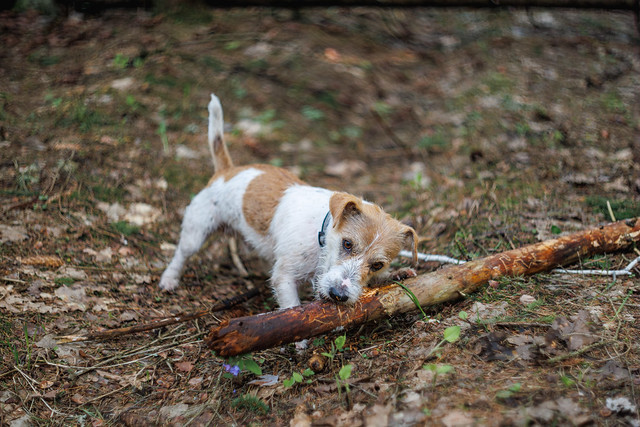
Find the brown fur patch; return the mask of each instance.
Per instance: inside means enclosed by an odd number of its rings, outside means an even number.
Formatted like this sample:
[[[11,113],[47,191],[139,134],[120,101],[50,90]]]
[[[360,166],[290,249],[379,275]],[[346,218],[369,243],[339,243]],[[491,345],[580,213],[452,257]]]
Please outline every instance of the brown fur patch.
[[[263,235],[267,234],[277,206],[285,190],[295,184],[305,184],[300,179],[291,173],[284,169],[268,165],[256,165],[251,167],[261,170],[265,172],[251,181],[243,197],[243,213],[248,224],[259,233]]]
[[[217,172],[221,172],[233,168],[233,162],[230,156],[225,143],[221,135],[216,135],[213,144],[213,151],[215,170]]]
[[[377,205],[365,203],[355,196],[345,193],[335,193],[330,200],[331,213],[334,218],[334,226],[341,236],[352,241],[353,245],[351,256],[361,256],[364,260],[361,273],[362,281],[366,284],[369,279],[385,269],[396,256],[409,237],[412,241],[412,251],[415,259],[417,255],[417,236],[413,228],[405,225],[396,220],[386,213]],[[379,271],[371,271],[371,264],[381,261],[385,267]]]
[[[220,171],[212,176],[207,185],[208,186],[221,177],[226,182],[238,174],[248,169],[256,169],[265,172],[250,182],[243,197],[243,213],[249,226],[261,234],[266,236],[276,208],[285,190],[289,187],[295,184],[305,185],[305,183],[293,174],[284,169],[269,165],[261,164],[250,165],[234,167]]]

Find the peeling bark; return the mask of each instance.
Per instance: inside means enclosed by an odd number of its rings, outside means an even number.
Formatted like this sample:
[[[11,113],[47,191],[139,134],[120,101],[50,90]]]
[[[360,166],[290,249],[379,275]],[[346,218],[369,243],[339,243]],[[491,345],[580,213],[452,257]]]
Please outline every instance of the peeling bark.
[[[422,306],[429,306],[452,300],[471,293],[491,280],[501,277],[530,275],[550,270],[599,254],[621,251],[640,241],[640,218],[615,222],[608,225],[486,257],[460,265],[446,267],[437,271],[406,280],[403,284],[413,292]],[[325,301],[319,301],[285,310],[227,320],[212,329],[206,341],[209,347],[224,357],[246,353],[300,340],[327,333],[340,326],[347,328],[373,320],[417,309],[415,304],[400,286],[389,285],[383,287],[365,290],[359,301],[350,307]]]

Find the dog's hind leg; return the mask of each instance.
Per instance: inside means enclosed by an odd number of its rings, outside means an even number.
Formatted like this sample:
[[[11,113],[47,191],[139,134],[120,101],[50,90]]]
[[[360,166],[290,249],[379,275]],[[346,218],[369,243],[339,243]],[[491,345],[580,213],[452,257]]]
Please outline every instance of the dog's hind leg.
[[[196,195],[185,211],[179,242],[173,258],[161,277],[159,285],[161,289],[170,291],[174,289],[179,285],[180,279],[185,262],[201,248],[208,236],[220,226],[216,213],[216,203],[211,196],[207,188]]]

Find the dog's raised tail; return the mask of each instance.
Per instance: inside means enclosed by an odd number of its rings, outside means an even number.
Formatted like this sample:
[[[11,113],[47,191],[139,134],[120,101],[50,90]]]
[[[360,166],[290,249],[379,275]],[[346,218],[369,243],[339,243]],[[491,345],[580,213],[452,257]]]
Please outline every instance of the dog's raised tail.
[[[224,142],[224,124],[222,107],[219,99],[215,94],[211,94],[211,100],[208,106],[209,116],[208,137],[208,141],[214,165],[214,169],[216,173],[229,168],[233,167],[233,163],[226,146]]]

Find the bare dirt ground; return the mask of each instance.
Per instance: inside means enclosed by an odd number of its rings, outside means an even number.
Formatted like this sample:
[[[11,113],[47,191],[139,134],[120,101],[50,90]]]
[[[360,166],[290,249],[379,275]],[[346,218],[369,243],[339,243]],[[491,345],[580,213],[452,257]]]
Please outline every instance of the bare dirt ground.
[[[2,13],[0,25],[0,425],[310,425],[640,425],[640,283],[636,276],[605,277],[549,274],[495,281],[466,299],[426,310],[430,322],[413,313],[312,340],[309,352],[300,356],[291,345],[232,360],[222,360],[203,345],[203,336],[219,319],[263,312],[276,308],[266,282],[268,267],[243,247],[240,255],[252,275],[242,278],[230,261],[225,239],[217,238],[188,264],[181,288],[171,294],[159,291],[156,283],[174,248],[184,208],[213,172],[206,144],[206,103],[212,90],[223,100],[230,148],[236,163],[265,162],[288,167],[310,183],[363,195],[418,229],[421,251],[471,259],[608,222],[607,200],[618,219],[640,215],[640,42],[632,14],[607,12],[329,9],[303,10],[212,10],[192,4],[153,12],[110,10],[96,16],[45,17],[34,13]],[[108,341],[60,344],[55,337],[126,326],[206,307],[243,292],[252,285],[263,288],[261,295],[231,310],[183,324]],[[638,255],[638,250],[581,261],[588,268],[622,268]],[[450,326],[460,326],[460,338],[434,349]],[[419,273],[439,267],[422,264]],[[250,383],[265,374],[264,384]]]

